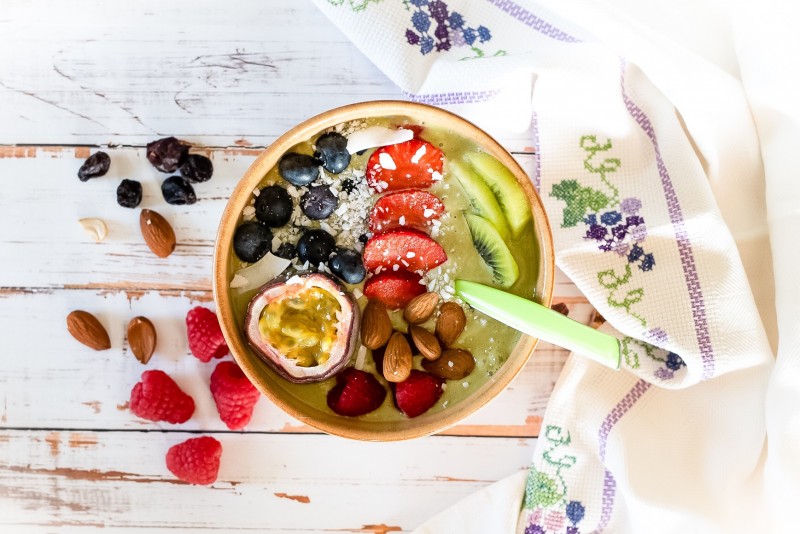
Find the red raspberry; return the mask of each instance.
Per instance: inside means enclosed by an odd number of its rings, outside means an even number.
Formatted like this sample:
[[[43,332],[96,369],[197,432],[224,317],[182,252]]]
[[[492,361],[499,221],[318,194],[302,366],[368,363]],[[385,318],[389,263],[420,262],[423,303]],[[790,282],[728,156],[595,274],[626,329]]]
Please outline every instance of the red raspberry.
[[[222,332],[219,322],[215,313],[206,308],[198,306],[192,309],[187,313],[186,322],[189,347],[193,355],[203,362],[207,362],[214,358],[221,358],[230,352]]]
[[[413,418],[418,416],[424,413],[432,407],[439,399],[443,393],[442,386],[444,380],[431,374],[417,370],[412,370],[410,375],[406,380],[395,385],[395,397],[398,408],[408,417]]]
[[[192,438],[171,447],[168,451],[166,457],[167,468],[179,479],[192,484],[207,485],[216,481],[219,469],[222,450],[221,443],[213,437],[204,436],[196,438]]]
[[[158,370],[149,370],[142,374],[141,381],[134,386],[131,392],[130,405],[131,412],[141,418],[153,421],[165,421],[172,424],[183,423],[191,417],[195,409],[195,404],[192,398],[184,392],[180,388],[165,372]]]
[[[260,397],[260,393],[252,384],[235,362],[225,361],[218,364],[211,376],[210,383],[210,388],[221,419],[230,430],[240,430],[250,422],[255,404]]]
[[[331,410],[340,415],[353,417],[363,415],[379,408],[382,404],[386,396],[386,390],[372,374],[351,367],[344,370],[336,376],[336,385],[328,392],[327,403]]]

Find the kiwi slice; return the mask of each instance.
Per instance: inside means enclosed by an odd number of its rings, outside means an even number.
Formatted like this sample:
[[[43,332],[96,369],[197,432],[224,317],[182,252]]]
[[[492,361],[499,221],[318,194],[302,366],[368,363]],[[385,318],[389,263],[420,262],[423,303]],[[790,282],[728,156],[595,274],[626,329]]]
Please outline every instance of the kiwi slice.
[[[525,194],[514,175],[502,164],[490,155],[484,153],[474,152],[466,155],[466,159],[483,179],[494,194],[503,212],[514,237],[519,237],[525,227],[531,218],[531,213],[527,195]]]
[[[467,221],[475,248],[487,265],[491,268],[494,280],[503,287],[507,288],[514,284],[519,275],[518,265],[506,244],[491,222],[480,216],[469,213],[464,215]]]
[[[485,181],[468,166],[458,161],[452,161],[449,166],[465,192],[474,212],[491,222],[504,241],[509,235],[509,228],[502,210],[494,194]]]

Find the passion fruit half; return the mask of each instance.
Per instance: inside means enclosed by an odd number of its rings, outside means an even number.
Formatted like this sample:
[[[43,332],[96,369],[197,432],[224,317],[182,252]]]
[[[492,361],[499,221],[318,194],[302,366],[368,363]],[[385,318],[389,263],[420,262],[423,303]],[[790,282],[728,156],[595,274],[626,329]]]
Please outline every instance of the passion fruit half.
[[[251,348],[282,377],[294,383],[307,383],[321,381],[335,375],[345,368],[357,344],[360,327],[360,311],[355,298],[336,281],[322,274],[314,273],[275,278],[262,287],[249,304],[245,321],[245,335]]]

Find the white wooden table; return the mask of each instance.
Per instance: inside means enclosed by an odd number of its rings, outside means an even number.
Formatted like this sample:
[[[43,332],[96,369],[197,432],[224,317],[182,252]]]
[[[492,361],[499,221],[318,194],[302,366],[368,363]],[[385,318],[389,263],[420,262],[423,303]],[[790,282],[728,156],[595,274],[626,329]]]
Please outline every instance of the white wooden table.
[[[325,109],[366,99],[403,98],[402,93],[372,65],[309,3],[297,0],[181,1],[140,0],[136,2],[4,0],[0,13],[0,356],[0,532],[82,532],[92,525],[110,530],[145,526],[149,531],[249,529],[274,532],[385,532],[409,530],[466,495],[527,466],[549,396],[565,358],[564,352],[542,344],[520,377],[493,403],[444,435],[400,443],[359,443],[323,435],[295,421],[262,397],[245,432],[229,432],[219,420],[207,384],[212,367],[189,356],[183,322],[190,306],[210,303],[212,246],[219,216],[234,185],[260,150],[292,125]],[[149,316],[157,326],[160,346],[147,368],[166,369],[198,403],[192,421],[177,427],[140,421],[126,409],[130,390],[145,368],[130,353],[124,331],[131,316]],[[143,147],[148,141],[171,134],[203,147],[216,166],[212,181],[196,186],[199,202],[189,207],[168,206],[158,190],[162,177],[145,161]],[[209,488],[181,484],[165,469],[164,454],[171,445],[201,433],[216,436],[225,448],[218,482]],[[114,194],[121,178],[139,179],[144,187],[143,207],[157,209],[174,224],[179,243],[175,253],[163,261],[149,252],[138,231],[139,211],[120,208]],[[94,312],[111,333],[112,349],[98,353],[81,346],[66,333],[65,317],[73,308]],[[112,155],[109,175],[83,184],[75,176],[80,164],[98,146]],[[562,276],[556,289],[557,300],[570,304],[572,317],[585,320],[593,310]],[[109,224],[109,238],[99,245],[88,239],[77,222],[82,217],[100,217]],[[534,156],[524,136],[500,139],[530,169]]]

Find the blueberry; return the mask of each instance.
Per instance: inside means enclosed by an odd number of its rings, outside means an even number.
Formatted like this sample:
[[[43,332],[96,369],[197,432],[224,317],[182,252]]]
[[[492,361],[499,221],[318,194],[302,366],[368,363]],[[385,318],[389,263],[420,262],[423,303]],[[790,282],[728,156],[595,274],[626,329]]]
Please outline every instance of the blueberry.
[[[130,208],[134,208],[138,206],[142,199],[142,187],[140,182],[134,180],[124,179],[119,185],[117,189],[117,201],[120,206]]]
[[[241,260],[246,262],[253,263],[259,260],[271,250],[272,242],[272,233],[268,227],[255,221],[250,221],[244,223],[238,227],[234,235],[233,244],[234,251]]]
[[[298,240],[297,247],[298,257],[301,262],[309,262],[309,264],[316,266],[328,260],[335,249],[335,240],[330,234],[323,230],[319,229],[310,229]]]
[[[270,185],[260,190],[259,194],[256,198],[255,203],[255,215],[258,220],[268,226],[275,228],[282,227],[290,220],[293,210],[293,203],[291,198],[286,189],[278,185]]]
[[[315,220],[321,220],[329,217],[338,206],[338,199],[333,193],[328,186],[312,186],[301,198],[300,203],[303,213],[309,218]]]
[[[290,260],[294,259],[297,255],[297,250],[294,244],[287,242],[283,242],[277,249],[273,254],[277,257]]]
[[[110,158],[107,153],[100,151],[87,158],[78,171],[78,176],[80,181],[84,182],[90,179],[102,176],[108,172],[110,165]]]
[[[330,270],[337,276],[349,284],[357,284],[364,280],[366,273],[361,256],[358,252],[350,249],[339,249],[335,255],[330,259],[329,264]]]
[[[319,159],[326,170],[333,173],[339,173],[346,169],[350,162],[351,157],[347,147],[347,138],[336,132],[328,132],[319,137],[316,142],[316,149],[314,156]]]
[[[195,192],[190,183],[181,176],[173,176],[168,178],[162,183],[161,188],[162,194],[166,202],[173,205],[187,205],[194,204],[197,200]]]
[[[148,161],[157,169],[162,172],[167,173],[175,172],[182,163],[188,154],[189,146],[174,137],[167,137],[147,144],[146,153]]]
[[[304,186],[309,184],[316,180],[319,176],[319,160],[309,155],[290,152],[283,155],[278,164],[280,175],[286,180],[296,186]]]
[[[357,187],[355,181],[351,179],[346,179],[341,182],[341,189],[348,195],[355,191]]]
[[[359,242],[360,242],[365,245],[368,242],[369,238],[367,235],[368,234],[361,234],[358,238]]]
[[[183,163],[180,167],[180,172],[184,178],[193,183],[198,183],[207,181],[212,177],[213,171],[213,165],[210,159],[205,156],[197,154],[189,154]]]

